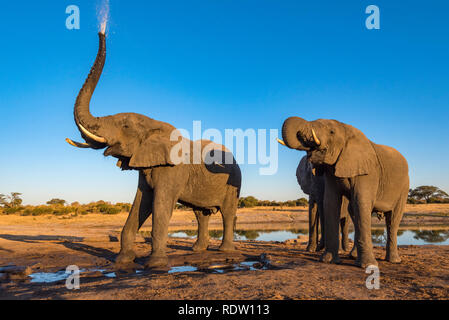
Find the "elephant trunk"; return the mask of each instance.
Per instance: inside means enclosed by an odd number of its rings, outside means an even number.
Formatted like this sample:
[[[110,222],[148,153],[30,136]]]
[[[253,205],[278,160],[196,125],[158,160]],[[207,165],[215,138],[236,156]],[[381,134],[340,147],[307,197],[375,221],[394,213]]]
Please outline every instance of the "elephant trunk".
[[[284,123],[282,129],[282,134],[283,140],[286,146],[292,149],[302,150],[307,151],[311,149],[308,145],[307,141],[303,141],[303,137],[307,136],[312,135],[311,126],[309,122],[301,118],[297,117],[289,117]]]
[[[99,49],[94,63],[87,78],[76,99],[74,110],[74,115],[75,121],[85,139],[93,140],[97,142],[105,143],[97,136],[91,134],[99,129],[100,119],[94,116],[90,113],[89,106],[91,98],[101,75],[104,66],[106,55],[106,47],[105,34],[100,32],[99,34]]]

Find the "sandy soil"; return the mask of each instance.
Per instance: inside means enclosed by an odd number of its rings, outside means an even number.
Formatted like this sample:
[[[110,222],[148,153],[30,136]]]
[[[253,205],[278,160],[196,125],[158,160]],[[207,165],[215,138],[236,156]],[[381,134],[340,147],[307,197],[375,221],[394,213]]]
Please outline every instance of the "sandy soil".
[[[328,265],[319,262],[319,253],[309,253],[305,251],[307,237],[281,242],[236,241],[238,252],[225,254],[217,251],[219,241],[211,240],[209,251],[202,253],[191,252],[192,239],[169,239],[168,252],[171,266],[194,265],[199,270],[179,273],[169,273],[165,270],[144,271],[137,274],[133,271],[128,273],[116,272],[116,278],[108,278],[95,269],[113,272],[113,262],[120,247],[118,237],[127,215],[123,213],[110,216],[92,214],[68,218],[49,216],[29,217],[14,216],[0,216],[0,266],[15,265],[8,273],[0,273],[0,299],[329,299],[449,299],[449,246],[401,246],[399,250],[403,263],[396,265],[383,261],[384,248],[375,247],[375,254],[379,262],[380,276],[380,290],[368,290],[364,284],[368,275],[363,270],[354,266],[354,262],[341,252],[343,263],[339,265]],[[274,211],[270,208],[239,209],[237,229],[286,229],[307,227],[307,209],[299,207]],[[449,205],[416,205],[407,207],[407,212],[402,225],[425,227],[449,225]],[[81,273],[81,287],[78,291],[66,289],[64,280],[52,283],[31,283],[27,275],[32,272],[55,272],[73,264],[89,271]],[[189,211],[175,211],[170,226],[171,231],[196,229],[195,216]],[[151,242],[144,232],[136,238],[137,266],[141,265],[151,250]],[[225,269],[242,261],[254,262],[252,270]],[[211,229],[218,229],[221,225],[221,217],[217,215],[211,219]],[[212,267],[217,265],[227,272],[219,273]],[[384,223],[372,218],[379,228]],[[145,224],[143,230],[151,230],[150,224]]]

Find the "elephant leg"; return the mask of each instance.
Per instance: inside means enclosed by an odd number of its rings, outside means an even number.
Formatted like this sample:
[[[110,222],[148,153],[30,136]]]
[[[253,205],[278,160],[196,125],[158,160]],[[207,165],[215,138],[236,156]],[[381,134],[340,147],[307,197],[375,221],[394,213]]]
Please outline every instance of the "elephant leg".
[[[324,206],[324,202],[322,198],[317,200],[317,239],[319,236],[319,231],[321,228],[321,236],[318,242],[317,252],[318,251],[322,251],[325,247],[325,227]]]
[[[325,250],[320,259],[322,262],[329,263],[340,263],[340,259],[338,254],[339,246],[339,227],[340,213],[342,197],[339,193],[334,180],[326,175],[326,186],[324,196],[324,212],[325,232],[324,236],[325,242]]]
[[[404,194],[396,206],[393,211],[385,215],[386,220],[387,232],[386,257],[384,258],[388,261],[392,263],[400,263],[401,261],[398,253],[397,246],[397,234],[399,227],[400,223],[402,219],[404,208],[406,201],[406,197],[404,200]]]
[[[317,247],[318,239],[318,220],[319,218],[317,214],[317,202],[312,198],[314,197],[310,196],[309,203],[309,236],[308,245],[306,249],[308,252],[312,252],[316,251]]]
[[[349,236],[348,238],[349,230],[349,217],[347,216],[340,219],[341,237],[341,249],[346,252],[349,251]]]
[[[194,211],[198,224],[198,237],[194,245],[193,246],[193,251],[200,251],[207,250],[207,249],[209,242],[209,236],[208,227],[210,215],[201,210],[195,209]]]
[[[358,230],[354,227],[354,244],[349,254],[349,256],[353,259],[357,259],[357,248],[356,244],[358,240]],[[355,225],[355,219],[353,211],[351,205],[346,197],[343,197],[343,201],[347,201],[348,203],[347,209],[348,217],[348,225],[349,223],[349,217],[353,224],[354,225]],[[342,215],[343,213],[343,208],[342,210]]]
[[[145,265],[146,268],[161,267],[167,266],[168,262],[168,258],[166,252],[166,248],[168,237],[168,228],[170,219],[177,200],[176,196],[172,195],[163,189],[155,188],[154,193],[153,204],[152,227],[152,251],[150,256]]]
[[[349,255],[351,259],[357,260],[358,256],[357,251],[357,246],[356,244],[358,240],[358,232],[356,229],[354,232],[354,243],[353,247],[350,252]]]
[[[349,230],[350,222],[349,205],[349,201],[344,195],[342,198],[342,203],[340,216],[341,238],[341,247],[343,251],[348,251],[349,249]]]
[[[363,199],[363,195],[357,194],[354,198],[354,213],[355,221],[354,225],[357,233],[358,230],[358,235],[356,240],[357,252],[357,256],[356,265],[365,268],[371,265],[378,265],[373,253],[372,239],[371,232],[371,214],[373,209],[372,204],[368,201]]]
[[[139,182],[138,187],[133,204],[126,222],[121,234],[121,249],[116,259],[116,266],[126,266],[132,263],[135,258],[135,253],[133,249],[135,238],[137,232],[152,212],[152,196],[153,198],[152,190],[150,189],[141,173],[139,173]]]
[[[237,190],[232,189],[228,189],[228,194],[220,211],[222,215],[223,221],[223,237],[222,242],[219,248],[220,251],[235,251],[234,240],[234,228],[236,220],[237,202],[237,196],[236,194]]]

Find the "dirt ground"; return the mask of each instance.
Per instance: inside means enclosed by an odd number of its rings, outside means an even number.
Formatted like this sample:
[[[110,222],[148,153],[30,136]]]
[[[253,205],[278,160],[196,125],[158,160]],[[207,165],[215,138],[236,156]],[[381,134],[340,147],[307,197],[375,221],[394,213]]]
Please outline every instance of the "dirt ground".
[[[236,241],[237,252],[233,253],[222,253],[217,251],[220,241],[212,240],[208,251],[196,254],[190,250],[195,239],[181,238],[169,238],[168,253],[171,267],[194,266],[196,270],[169,274],[167,270],[140,270],[151,249],[151,240],[147,236],[152,224],[147,223],[136,239],[137,265],[139,271],[121,272],[114,270],[113,262],[120,248],[119,235],[127,216],[123,213],[116,215],[91,214],[73,217],[39,216],[0,216],[0,299],[449,299],[449,246],[437,245],[415,246],[399,246],[402,264],[393,264],[383,261],[384,247],[374,247],[380,270],[380,289],[367,290],[365,282],[368,276],[363,269],[357,268],[347,254],[342,252],[342,265],[330,265],[319,262],[319,253],[305,252],[307,236],[282,242]],[[293,208],[260,208],[242,209],[238,211],[237,229],[248,230],[307,228],[307,208]],[[449,205],[409,205],[402,224],[403,227],[414,226],[421,228],[449,225]],[[65,280],[49,283],[32,283],[28,274],[39,272],[53,272],[64,270],[69,265],[78,265],[82,270],[79,290],[67,290]],[[175,211],[170,226],[170,231],[196,229],[196,219],[191,211]],[[221,225],[221,215],[215,215],[211,220],[210,229],[219,229]],[[373,217],[373,225],[380,228],[383,224]],[[105,277],[106,273],[115,271],[115,278]]]

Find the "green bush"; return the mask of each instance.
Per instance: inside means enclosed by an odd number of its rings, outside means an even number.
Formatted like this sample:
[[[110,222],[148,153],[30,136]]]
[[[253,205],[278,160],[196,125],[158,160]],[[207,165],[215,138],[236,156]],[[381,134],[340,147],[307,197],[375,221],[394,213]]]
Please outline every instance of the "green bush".
[[[122,211],[127,212],[129,212],[131,209],[131,204],[127,203],[118,203],[115,205],[120,207]]]
[[[296,201],[296,205],[299,206],[308,206],[308,200],[305,198],[301,198],[297,200]]]
[[[240,198],[239,200],[238,207],[244,207],[248,208],[253,207],[258,205],[259,201],[259,200],[252,196],[247,196],[249,197]]]
[[[449,203],[449,199],[447,198],[435,197],[431,197],[430,199],[429,197],[428,203]]]
[[[5,208],[3,209],[3,213],[7,215],[16,213],[24,209],[22,208],[24,207],[11,207],[9,208]]]
[[[54,210],[53,209],[52,207],[48,206],[36,206],[38,207],[31,208],[27,208],[23,213],[23,215],[29,215],[36,216],[48,214],[52,214]]]
[[[122,210],[123,209],[119,206],[115,206],[107,204],[98,204],[97,207],[98,211],[103,214],[117,214],[121,212]]]

